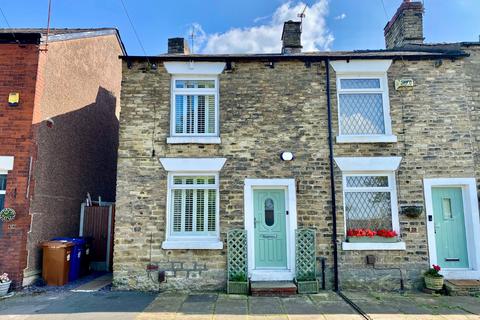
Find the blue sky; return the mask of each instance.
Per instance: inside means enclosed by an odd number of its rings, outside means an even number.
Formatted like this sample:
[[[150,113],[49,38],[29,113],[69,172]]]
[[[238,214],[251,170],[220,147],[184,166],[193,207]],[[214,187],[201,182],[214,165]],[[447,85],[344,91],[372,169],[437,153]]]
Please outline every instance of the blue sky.
[[[154,55],[165,52],[167,38],[177,36],[187,36],[194,24],[196,36],[195,47],[196,52],[279,52],[281,24],[286,19],[295,18],[297,13],[307,6],[302,39],[305,51],[318,50],[336,50],[375,49],[384,47],[383,28],[394,13],[402,0],[384,0],[385,10],[382,5],[382,0],[312,0],[306,1],[258,0],[178,0],[174,1],[162,0],[124,0],[147,54]],[[143,54],[121,5],[121,0],[52,0],[51,27],[118,27],[129,54],[136,55]],[[428,42],[478,41],[480,32],[480,0],[425,0],[424,34]],[[47,11],[48,0],[2,0],[0,5],[12,27],[46,27]],[[6,22],[0,16],[0,27],[7,27]]]

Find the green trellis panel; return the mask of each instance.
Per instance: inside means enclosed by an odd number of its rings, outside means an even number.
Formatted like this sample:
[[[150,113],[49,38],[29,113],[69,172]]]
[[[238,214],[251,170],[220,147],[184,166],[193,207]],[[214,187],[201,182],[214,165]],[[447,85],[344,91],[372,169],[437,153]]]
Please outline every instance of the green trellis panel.
[[[241,275],[247,277],[247,236],[247,231],[242,229],[234,229],[227,232],[227,253],[228,275],[229,280],[236,276]]]
[[[314,280],[316,276],[316,235],[315,230],[311,229],[296,229],[296,244],[295,242],[296,249],[296,279],[301,281],[308,280]]]

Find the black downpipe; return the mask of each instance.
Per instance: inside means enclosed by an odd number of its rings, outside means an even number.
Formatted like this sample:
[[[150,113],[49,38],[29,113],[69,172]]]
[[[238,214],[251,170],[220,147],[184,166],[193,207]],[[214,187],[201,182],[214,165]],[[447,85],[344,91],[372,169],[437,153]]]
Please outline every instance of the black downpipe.
[[[338,262],[337,234],[336,199],[335,189],[334,172],[333,146],[332,127],[332,115],[331,111],[330,88],[330,80],[329,59],[325,59],[326,85],[327,108],[328,124],[328,136],[329,152],[330,174],[330,182],[332,209],[332,237],[333,251],[334,273],[334,291],[339,292]]]
[[[330,184],[332,208],[332,238],[333,250],[334,272],[334,291],[347,303],[365,319],[370,320],[372,319],[356,304],[341,292],[339,288],[338,256],[337,233],[337,225],[336,202],[335,184],[334,175],[334,160],[333,145],[332,122],[331,102],[330,95],[330,79],[329,60],[328,58],[324,60],[325,64],[326,80],[327,115],[328,117],[328,136],[329,152],[330,174]]]

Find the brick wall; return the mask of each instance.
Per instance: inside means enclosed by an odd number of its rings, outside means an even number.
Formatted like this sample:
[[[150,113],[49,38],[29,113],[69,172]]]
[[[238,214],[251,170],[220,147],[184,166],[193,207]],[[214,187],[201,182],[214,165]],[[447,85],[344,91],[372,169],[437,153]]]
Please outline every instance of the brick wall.
[[[117,208],[115,229],[114,282],[118,288],[157,289],[159,285],[147,277],[146,267],[151,261],[167,272],[167,281],[161,288],[202,289],[223,289],[226,276],[226,250],[161,250],[161,243],[165,238],[166,173],[158,161],[158,157],[226,157],[227,161],[220,175],[220,223],[222,241],[229,229],[244,227],[243,186],[244,178],[295,178],[298,182],[297,198],[298,226],[317,229],[317,254],[327,258],[327,285],[332,286],[332,235],[325,87],[325,68],[323,63],[313,63],[309,68],[302,62],[278,62],[272,70],[262,62],[245,62],[237,61],[233,72],[220,74],[220,116],[222,145],[169,145],[165,143],[170,127],[170,76],[159,62],[158,70],[144,71],[145,64],[135,62],[129,69],[124,62],[117,187]],[[424,205],[422,179],[428,177],[475,177],[475,170],[470,119],[466,102],[470,94],[465,88],[464,60],[445,60],[440,67],[434,67],[433,61],[395,61],[388,72],[393,133],[398,136],[398,144],[334,144],[335,156],[403,156],[397,175],[398,205]],[[342,251],[340,246],[341,286],[346,287],[369,286],[392,289],[399,288],[399,270],[375,271],[365,265],[365,254],[377,255],[378,266],[388,268],[401,267],[407,279],[407,288],[419,285],[421,272],[428,267],[428,254],[424,213],[416,219],[400,216],[401,235],[407,246],[407,251]],[[344,233],[341,172],[335,167],[338,216],[338,233],[342,242]],[[334,136],[338,130],[335,75],[332,69],[331,80]],[[399,78],[412,78],[416,83],[412,91],[395,91],[393,81]],[[281,162],[278,155],[283,150],[293,151],[296,157],[293,162]],[[152,157],[152,133],[154,128],[156,157]]]
[[[15,286],[21,284],[23,269],[26,264],[26,241],[27,233],[30,228],[29,201],[33,187],[33,180],[30,185],[30,192],[27,196],[30,156],[34,147],[31,142],[32,134],[31,125],[34,105],[38,56],[38,45],[28,45],[0,44],[0,156],[14,156],[14,169],[8,173],[5,207],[11,207],[17,212],[17,218],[12,222],[0,224],[0,272],[8,272]],[[20,103],[18,107],[10,108],[7,103],[9,92],[20,92]]]

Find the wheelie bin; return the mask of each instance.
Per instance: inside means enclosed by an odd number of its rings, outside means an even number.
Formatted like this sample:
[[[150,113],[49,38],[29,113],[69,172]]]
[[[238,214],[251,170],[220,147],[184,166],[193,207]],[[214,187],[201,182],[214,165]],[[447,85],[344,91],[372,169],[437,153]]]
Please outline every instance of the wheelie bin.
[[[57,241],[61,241],[70,242],[74,244],[72,251],[70,264],[70,268],[68,278],[69,282],[77,280],[80,276],[80,272],[81,260],[85,253],[85,240],[80,238],[58,237],[51,240]]]
[[[42,276],[47,285],[60,286],[67,284],[68,280],[72,250],[74,246],[73,243],[66,241],[48,241],[41,244],[43,251],[43,257]]]

